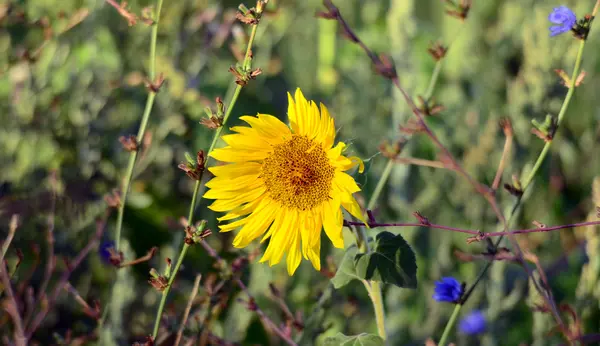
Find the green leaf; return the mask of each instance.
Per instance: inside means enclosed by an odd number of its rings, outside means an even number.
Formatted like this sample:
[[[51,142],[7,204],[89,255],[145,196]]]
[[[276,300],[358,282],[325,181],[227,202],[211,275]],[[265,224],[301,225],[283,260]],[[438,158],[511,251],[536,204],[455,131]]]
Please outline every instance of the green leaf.
[[[341,262],[335,275],[331,281],[336,289],[344,286],[354,279],[377,281],[385,283],[393,284],[399,287],[408,288],[417,288],[417,280],[416,276],[417,268],[415,255],[411,248],[401,235],[395,235],[389,232],[380,232],[376,237],[375,245],[370,253],[367,254],[359,253],[356,246],[349,247]]]
[[[331,280],[334,288],[338,289],[346,285],[351,281],[355,279],[360,280],[362,279],[356,274],[355,259],[358,252],[358,248],[354,245],[348,248],[341,262],[335,275]]]
[[[357,254],[355,259],[356,271],[357,276],[366,280],[379,281],[385,283],[393,284],[399,287],[410,288],[417,288],[417,280],[416,276],[417,268],[415,255],[411,248],[401,235],[395,235],[389,232],[380,232],[376,237],[375,247],[373,251],[367,254]]]
[[[376,335],[364,333],[357,335],[351,336],[347,336],[341,333],[339,333],[334,336],[326,338],[323,343],[323,346],[337,346],[341,345],[348,346],[384,346],[384,340],[380,337]]]

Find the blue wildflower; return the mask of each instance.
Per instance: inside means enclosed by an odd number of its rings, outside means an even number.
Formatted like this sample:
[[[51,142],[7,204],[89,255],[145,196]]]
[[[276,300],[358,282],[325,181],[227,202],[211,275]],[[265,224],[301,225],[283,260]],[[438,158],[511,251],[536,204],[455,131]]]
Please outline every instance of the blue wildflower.
[[[100,244],[98,251],[99,251],[99,255],[102,261],[106,263],[110,263],[111,254],[109,250],[110,249],[115,247],[115,243],[113,241],[107,240]]]
[[[485,317],[482,312],[478,310],[474,310],[464,317],[459,323],[459,328],[461,332],[468,335],[472,335],[479,334],[485,331],[486,327],[486,321]]]
[[[548,17],[548,20],[556,25],[549,28],[550,32],[550,36],[555,36],[569,31],[573,28],[577,21],[576,15],[568,7],[564,6],[560,6],[553,9],[553,10]]]
[[[435,282],[435,292],[432,297],[437,301],[442,302],[456,302],[462,297],[463,289],[461,283],[452,277],[445,277],[438,281]]]

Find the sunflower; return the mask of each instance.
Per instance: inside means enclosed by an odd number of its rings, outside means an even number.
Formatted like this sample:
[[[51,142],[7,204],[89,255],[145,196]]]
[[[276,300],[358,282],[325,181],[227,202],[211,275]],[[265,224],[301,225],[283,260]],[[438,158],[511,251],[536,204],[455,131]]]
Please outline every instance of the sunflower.
[[[203,198],[216,200],[208,207],[214,211],[227,213],[217,220],[228,223],[219,225],[221,233],[241,228],[233,241],[234,247],[243,248],[262,235],[261,243],[270,238],[268,246],[260,262],[268,262],[271,266],[280,262],[286,252],[288,274],[292,276],[303,258],[310,260],[315,269],[320,270],[321,232],[322,228],[335,247],[344,248],[342,231],[343,221],[341,207],[364,222],[360,207],[352,194],[360,190],[353,178],[345,172],[358,165],[361,174],[364,168],[362,161],[356,157],[346,157],[342,154],[346,145],[340,142],[334,147],[335,131],[334,122],[326,107],[320,103],[320,110],[313,101],[308,101],[298,88],[293,99],[288,92],[288,109],[289,127],[272,115],[243,116],[239,118],[251,126],[235,126],[230,129],[235,133],[221,136],[227,146],[213,151],[210,156],[227,164],[208,168],[215,177],[206,184],[208,189]]]

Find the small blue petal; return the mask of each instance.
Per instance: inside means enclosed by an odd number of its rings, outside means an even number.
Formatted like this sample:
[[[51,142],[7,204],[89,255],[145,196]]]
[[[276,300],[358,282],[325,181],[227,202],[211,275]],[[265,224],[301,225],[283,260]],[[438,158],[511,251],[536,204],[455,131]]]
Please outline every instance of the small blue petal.
[[[548,19],[552,23],[558,25],[550,27],[550,36],[555,36],[562,33],[569,31],[575,26],[577,22],[577,18],[575,14],[568,7],[564,6],[560,6],[553,9],[553,11],[549,14]]]
[[[102,261],[106,263],[110,263],[110,259],[111,255],[109,250],[110,248],[114,248],[115,244],[113,241],[108,240],[101,243],[98,250],[99,251],[99,255]]]
[[[443,277],[440,281],[436,281],[435,284],[434,293],[432,297],[435,300],[441,302],[455,302],[459,300],[462,295],[462,284],[455,279],[451,277]]]
[[[478,310],[474,310],[463,318],[459,323],[459,328],[462,333],[469,335],[474,335],[482,333],[486,330],[486,321],[485,317],[482,312]]]

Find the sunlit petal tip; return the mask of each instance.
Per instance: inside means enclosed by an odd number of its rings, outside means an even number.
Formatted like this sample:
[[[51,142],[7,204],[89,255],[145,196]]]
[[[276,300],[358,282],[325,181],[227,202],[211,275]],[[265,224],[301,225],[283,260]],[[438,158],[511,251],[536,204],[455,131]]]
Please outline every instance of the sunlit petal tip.
[[[308,102],[300,88],[297,88],[295,92],[294,98],[296,103],[300,103],[307,104]]]
[[[356,156],[351,156],[353,157],[349,157],[349,158],[354,164],[359,166],[358,172],[362,174],[363,173],[365,168],[364,163],[360,158]]]

